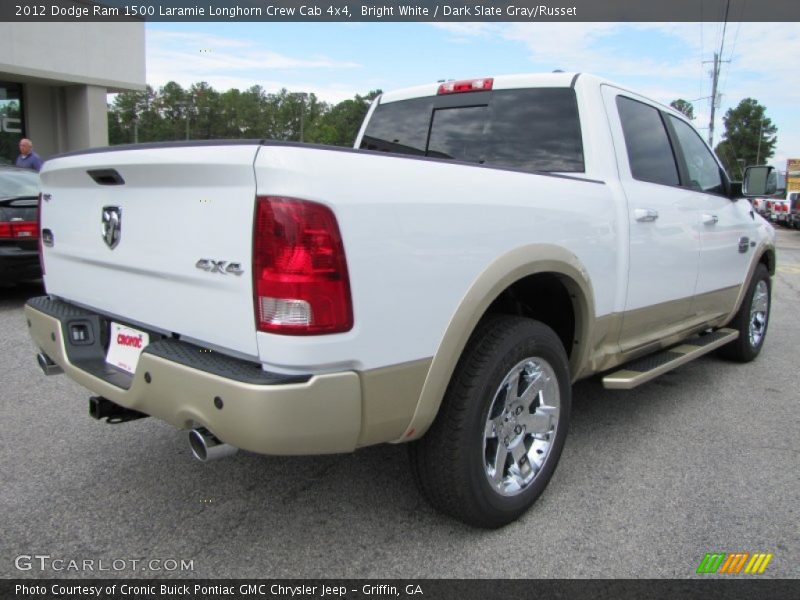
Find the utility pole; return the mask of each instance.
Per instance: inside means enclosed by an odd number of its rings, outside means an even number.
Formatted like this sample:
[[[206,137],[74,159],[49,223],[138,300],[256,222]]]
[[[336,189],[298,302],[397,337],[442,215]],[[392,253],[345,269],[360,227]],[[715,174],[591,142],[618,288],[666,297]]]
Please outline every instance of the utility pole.
[[[712,86],[711,105],[709,127],[709,133],[708,142],[710,147],[713,148],[714,126],[715,114],[716,106],[718,102],[718,98],[717,89],[719,76],[720,66],[719,54],[715,52],[714,56],[712,76]]]
[[[304,116],[306,105],[306,100],[308,96],[308,92],[296,92],[291,95],[298,97],[300,101],[300,142],[303,143],[304,141]]]
[[[300,116],[300,142],[303,143],[304,141],[304,116],[306,104],[307,93],[303,92],[298,94],[300,98],[301,105]]]
[[[183,110],[186,121],[186,128],[185,139],[188,140],[190,139],[190,121],[191,111],[192,105],[191,100],[178,100],[175,104]]]
[[[764,121],[763,114],[760,123],[759,135],[757,153],[756,165],[760,165],[760,148],[762,140],[763,130],[763,119]]]

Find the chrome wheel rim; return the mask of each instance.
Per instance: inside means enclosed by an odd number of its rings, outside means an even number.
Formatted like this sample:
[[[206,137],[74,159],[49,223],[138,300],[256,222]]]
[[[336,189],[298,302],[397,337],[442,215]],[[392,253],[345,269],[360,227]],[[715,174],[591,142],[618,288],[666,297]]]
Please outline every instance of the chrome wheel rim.
[[[483,452],[485,474],[492,488],[502,496],[515,496],[527,489],[545,465],[554,441],[559,416],[560,396],[557,377],[553,368],[546,360],[538,357],[531,357],[521,361],[508,372],[492,398],[484,429]]]
[[[749,338],[751,347],[756,348],[761,342],[764,336],[767,324],[769,305],[768,287],[766,281],[760,280],[755,287],[750,309],[749,332]]]

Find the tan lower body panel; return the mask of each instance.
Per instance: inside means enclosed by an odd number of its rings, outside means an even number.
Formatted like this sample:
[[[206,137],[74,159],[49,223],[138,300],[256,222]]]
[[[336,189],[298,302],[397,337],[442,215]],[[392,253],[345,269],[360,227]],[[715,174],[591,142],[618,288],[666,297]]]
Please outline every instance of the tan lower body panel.
[[[620,333],[620,347],[623,352],[635,351],[654,343],[658,344],[664,339],[674,335],[680,335],[697,327],[716,322],[728,315],[736,302],[739,286],[701,294],[691,298],[681,299],[626,312],[622,316],[622,329]]]
[[[317,454],[349,452],[356,448],[362,425],[361,386],[359,375],[355,371],[315,376],[305,383],[282,385],[252,385],[217,376],[145,353],[141,357],[137,371],[130,388],[125,390],[87,373],[68,362],[59,320],[26,306],[25,311],[34,341],[69,377],[90,390],[120,405],[161,419],[180,429],[204,426],[225,442],[242,449],[264,454]],[[214,406],[214,397],[223,398],[224,406],[221,411]],[[145,379],[144,372],[150,373],[150,384]]]
[[[700,316],[705,316],[707,320],[724,317],[728,317],[732,312],[737,303],[737,299],[743,286],[734,286],[727,288],[697,295],[693,299],[691,312],[695,315]]]
[[[678,305],[688,305],[688,298],[622,313],[617,313],[598,318],[595,325],[592,352],[584,370],[579,373],[580,379],[615,367],[673,345],[699,332],[724,325],[730,318],[730,310],[736,301],[739,287],[732,287],[696,296],[691,302],[691,315],[676,323],[672,318]]]
[[[416,405],[433,359],[425,359],[398,365],[361,372],[362,394],[364,401],[362,417],[362,432],[358,442],[359,447],[394,440],[402,436],[415,411]]]

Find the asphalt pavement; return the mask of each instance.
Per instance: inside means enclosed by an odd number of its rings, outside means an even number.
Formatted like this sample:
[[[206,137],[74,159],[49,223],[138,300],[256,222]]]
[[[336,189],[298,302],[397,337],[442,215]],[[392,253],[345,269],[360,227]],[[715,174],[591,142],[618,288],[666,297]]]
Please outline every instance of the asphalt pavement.
[[[388,445],[364,449],[349,455],[310,457],[268,457],[242,452],[229,459],[203,465],[191,457],[186,434],[151,418],[114,426],[91,419],[87,412],[88,391],[63,376],[44,377],[38,369],[21,310],[26,298],[43,292],[35,286],[0,289],[0,577],[147,577],[502,578],[575,577],[692,578],[706,552],[766,552],[774,555],[762,577],[800,578],[800,428],[798,359],[800,334],[800,231],[780,230],[771,322],[762,355],[752,363],[739,366],[709,355],[631,391],[606,391],[596,378],[575,386],[571,430],[559,466],[545,494],[521,520],[496,532],[472,529],[433,511],[414,488],[404,447]]]

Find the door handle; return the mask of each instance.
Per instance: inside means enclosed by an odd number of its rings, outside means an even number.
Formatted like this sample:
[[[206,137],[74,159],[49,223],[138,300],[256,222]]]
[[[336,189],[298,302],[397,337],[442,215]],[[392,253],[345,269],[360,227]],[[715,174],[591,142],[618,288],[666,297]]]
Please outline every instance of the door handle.
[[[709,214],[703,214],[702,219],[703,224],[706,225],[714,225],[718,223],[719,219],[717,215]]]
[[[635,208],[634,211],[634,217],[636,221],[643,222],[651,222],[656,220],[659,215],[657,210],[646,208]]]
[[[750,241],[748,237],[739,237],[738,246],[739,253],[746,253],[750,246]]]

